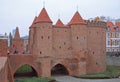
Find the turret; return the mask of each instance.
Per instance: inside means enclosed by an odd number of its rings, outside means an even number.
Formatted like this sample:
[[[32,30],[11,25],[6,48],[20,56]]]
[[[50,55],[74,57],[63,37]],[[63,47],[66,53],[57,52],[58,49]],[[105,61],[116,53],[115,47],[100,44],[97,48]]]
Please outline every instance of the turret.
[[[33,44],[33,53],[31,54],[36,55],[38,55],[40,57],[48,57],[52,55],[51,52],[52,54],[52,22],[45,8],[43,8],[36,20],[36,24],[34,29]]]
[[[87,39],[86,41],[87,37],[86,35],[87,31],[86,22],[85,23],[78,11],[74,14],[74,15],[71,20],[68,24],[71,28],[71,37],[72,51],[73,55],[78,59],[79,63],[78,67],[79,65],[79,70],[77,70],[81,72],[79,72],[80,74],[78,75],[82,74],[85,74],[86,73],[86,69],[84,69],[86,66],[86,60],[87,46]],[[80,71],[83,70],[82,72]]]
[[[14,37],[12,41],[12,53],[14,54],[23,53],[23,46],[24,48],[23,43],[23,39],[20,38],[20,36],[18,27],[17,26]]]

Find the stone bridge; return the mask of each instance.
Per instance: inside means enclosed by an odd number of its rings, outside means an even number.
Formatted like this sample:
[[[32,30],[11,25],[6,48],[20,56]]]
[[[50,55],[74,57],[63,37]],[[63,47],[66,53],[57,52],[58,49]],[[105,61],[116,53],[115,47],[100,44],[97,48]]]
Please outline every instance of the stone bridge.
[[[17,69],[18,69],[22,66],[26,64],[30,66],[34,69],[37,74],[38,77],[51,77],[52,75],[51,71],[52,71],[53,68],[58,66],[59,65],[60,65],[66,69],[68,73],[68,75],[73,75],[77,74],[77,70],[78,66],[77,68],[78,64],[77,66],[78,61],[75,59],[63,58],[65,59],[61,58],[57,58],[43,57],[39,57],[34,55],[26,54],[12,54],[8,56],[8,62],[10,71],[11,75],[10,73],[10,78],[12,78],[10,82],[14,82],[14,74],[16,73]]]

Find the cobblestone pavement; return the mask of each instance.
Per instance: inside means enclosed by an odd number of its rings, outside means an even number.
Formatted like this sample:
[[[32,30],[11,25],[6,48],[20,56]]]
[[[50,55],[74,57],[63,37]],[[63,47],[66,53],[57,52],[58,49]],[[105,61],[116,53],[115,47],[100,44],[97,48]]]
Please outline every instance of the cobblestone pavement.
[[[92,79],[82,79],[76,78],[69,76],[55,76],[54,78],[59,82],[120,82],[120,78],[114,79],[97,79],[99,80],[94,79],[90,80]]]

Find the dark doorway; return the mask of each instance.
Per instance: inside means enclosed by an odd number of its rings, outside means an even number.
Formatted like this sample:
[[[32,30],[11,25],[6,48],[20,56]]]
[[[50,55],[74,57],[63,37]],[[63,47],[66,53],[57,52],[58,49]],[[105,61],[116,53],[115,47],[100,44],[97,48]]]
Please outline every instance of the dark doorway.
[[[51,72],[52,76],[61,75],[69,75],[69,73],[67,69],[62,65],[60,64],[58,64],[54,66],[51,70]]]
[[[37,73],[34,69],[34,68],[26,64],[22,66],[15,72],[14,77],[15,78],[28,77],[37,77]]]

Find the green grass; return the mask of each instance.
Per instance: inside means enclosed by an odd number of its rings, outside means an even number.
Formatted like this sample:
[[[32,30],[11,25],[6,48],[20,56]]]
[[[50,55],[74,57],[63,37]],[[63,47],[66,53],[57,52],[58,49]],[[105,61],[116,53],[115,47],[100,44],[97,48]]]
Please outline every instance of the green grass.
[[[54,80],[54,78],[38,78],[34,77],[32,78],[27,78],[15,79],[15,82],[48,82],[52,80]]]
[[[102,73],[90,74],[82,75],[78,77],[85,78],[111,78],[120,76],[120,66],[107,66],[107,67],[106,71]]]
[[[23,73],[32,72],[33,68],[32,70],[32,67],[26,64],[26,65],[21,66],[16,72],[17,73]]]

